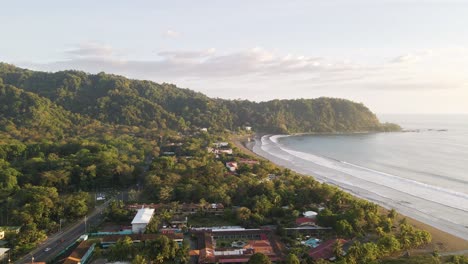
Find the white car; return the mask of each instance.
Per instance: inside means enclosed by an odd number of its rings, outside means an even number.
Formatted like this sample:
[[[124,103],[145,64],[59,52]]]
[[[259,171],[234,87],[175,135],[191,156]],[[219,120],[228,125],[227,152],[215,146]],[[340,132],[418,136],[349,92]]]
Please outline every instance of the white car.
[[[47,252],[51,250],[52,249],[48,247],[48,248],[45,249],[44,252]]]

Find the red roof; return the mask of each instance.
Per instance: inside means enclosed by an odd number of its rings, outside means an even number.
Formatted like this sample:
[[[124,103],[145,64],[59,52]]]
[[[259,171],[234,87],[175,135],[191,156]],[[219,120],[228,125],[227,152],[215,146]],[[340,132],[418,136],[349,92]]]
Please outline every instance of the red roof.
[[[334,257],[333,251],[333,247],[336,242],[337,241],[341,241],[342,244],[346,243],[347,241],[343,239],[331,239],[321,244],[317,247],[310,250],[309,252],[309,256],[313,258],[314,260],[321,259],[329,259],[333,257]]]
[[[296,219],[296,225],[302,225],[311,224],[315,224],[317,220],[305,217],[301,217]]]
[[[245,263],[249,261],[249,257],[246,257],[242,258],[233,258],[225,259],[221,258],[218,260],[220,264],[221,263]]]

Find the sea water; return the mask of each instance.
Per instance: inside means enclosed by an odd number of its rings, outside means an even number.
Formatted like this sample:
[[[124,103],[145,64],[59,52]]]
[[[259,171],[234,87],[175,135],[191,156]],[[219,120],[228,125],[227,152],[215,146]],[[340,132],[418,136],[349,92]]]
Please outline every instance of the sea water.
[[[269,135],[257,140],[254,151],[277,163],[302,173],[315,176],[318,180],[336,185],[358,196],[375,202],[387,208],[394,208],[404,214],[468,240],[468,115],[381,115],[380,119],[385,122],[392,122],[400,124],[406,132],[320,135],[305,135],[293,136]]]

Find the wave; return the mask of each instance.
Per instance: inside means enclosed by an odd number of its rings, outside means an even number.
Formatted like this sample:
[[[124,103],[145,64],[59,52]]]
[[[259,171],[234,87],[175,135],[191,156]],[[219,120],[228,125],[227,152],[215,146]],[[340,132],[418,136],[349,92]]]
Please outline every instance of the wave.
[[[423,174],[431,176],[435,178],[443,179],[443,180],[455,182],[468,185],[468,181],[452,177],[447,176],[440,174],[422,170],[419,170],[411,168],[404,166],[397,166],[392,164],[380,162],[381,163],[375,163],[377,164],[384,167],[391,168],[402,171],[419,174]]]
[[[366,170],[390,177],[391,177],[397,180],[417,185],[419,185],[426,188],[435,190],[447,193],[453,195],[468,199],[468,195],[466,194],[455,191],[440,187],[424,183],[409,179],[403,178],[398,176],[383,172],[375,170],[365,167],[343,161],[341,161],[342,163],[362,169]],[[467,182],[463,181],[461,182],[465,183]]]
[[[281,135],[281,136],[271,136],[265,139],[267,140],[272,137],[274,137],[275,141],[271,140],[276,146],[276,147],[293,156],[294,157],[288,157],[283,154],[278,155],[290,161],[294,159],[301,159],[341,172],[345,173],[350,176],[357,178],[390,188],[434,202],[443,204],[454,208],[458,208],[464,211],[468,211],[468,195],[466,194],[427,184],[393,175],[354,164],[339,160],[314,154],[297,151],[289,149],[278,143],[278,138],[285,137]],[[280,153],[273,151],[273,155],[277,155]],[[357,168],[358,170],[352,169]]]
[[[414,218],[452,234],[468,240],[468,195],[463,193],[423,183],[343,161],[327,157],[292,150],[279,143],[278,139],[285,135],[277,136],[267,135],[256,141],[254,148],[255,152],[281,165],[303,174],[312,175],[320,181],[335,185],[357,196],[377,203],[387,208],[394,208],[403,214]]]

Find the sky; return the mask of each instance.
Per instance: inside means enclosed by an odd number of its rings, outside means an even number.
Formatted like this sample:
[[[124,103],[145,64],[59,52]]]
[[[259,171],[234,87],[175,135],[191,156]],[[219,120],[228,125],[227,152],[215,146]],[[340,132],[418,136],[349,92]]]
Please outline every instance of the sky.
[[[0,61],[35,70],[54,71],[73,69],[92,73],[105,72],[123,75],[130,78],[172,83],[180,87],[202,92],[211,97],[265,101],[273,99],[313,98],[325,96],[344,98],[363,103],[376,113],[468,113],[468,14],[468,1],[440,0],[283,0],[233,0],[162,1],[152,0],[123,1],[119,0],[81,1],[46,0],[38,1],[12,1],[0,0]]]

